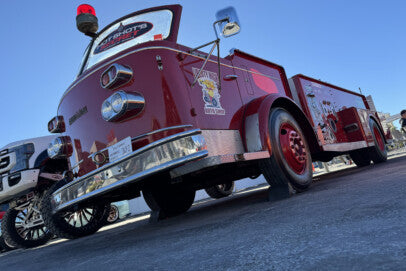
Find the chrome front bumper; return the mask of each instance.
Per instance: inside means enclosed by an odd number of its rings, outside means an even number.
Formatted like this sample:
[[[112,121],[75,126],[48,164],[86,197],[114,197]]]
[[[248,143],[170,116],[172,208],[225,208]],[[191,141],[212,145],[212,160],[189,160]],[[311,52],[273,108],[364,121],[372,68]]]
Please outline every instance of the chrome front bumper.
[[[33,169],[31,170],[26,170],[22,171],[12,174],[1,177],[0,190],[0,203],[12,199],[17,196],[36,187],[38,181],[39,173],[39,169]]]
[[[170,136],[154,142],[132,152],[116,161],[107,164],[102,167],[79,178],[55,191],[52,196],[53,209],[54,213],[62,210],[81,202],[109,192],[128,184],[137,182],[156,173],[165,171],[183,164],[205,157],[208,153],[205,141],[200,129],[195,129]]]

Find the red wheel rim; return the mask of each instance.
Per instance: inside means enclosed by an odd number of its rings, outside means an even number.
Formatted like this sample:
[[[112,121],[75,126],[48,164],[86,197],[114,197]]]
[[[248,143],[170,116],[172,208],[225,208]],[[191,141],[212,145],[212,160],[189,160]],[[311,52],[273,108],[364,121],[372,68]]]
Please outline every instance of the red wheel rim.
[[[303,174],[306,170],[307,158],[307,154],[306,147],[303,140],[301,136],[298,132],[291,124],[287,123],[283,123],[280,128],[279,135],[280,143],[284,157],[286,161],[289,166],[295,173],[299,174]]]
[[[380,150],[383,151],[385,150],[385,147],[383,139],[381,135],[381,134],[377,128],[378,127],[374,127],[373,130],[376,142]]]

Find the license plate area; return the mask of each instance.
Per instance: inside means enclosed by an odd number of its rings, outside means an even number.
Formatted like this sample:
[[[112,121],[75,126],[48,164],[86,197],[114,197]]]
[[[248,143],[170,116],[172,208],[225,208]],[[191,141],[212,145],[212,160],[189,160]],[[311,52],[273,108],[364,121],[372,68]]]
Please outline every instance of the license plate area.
[[[108,148],[109,162],[113,162],[123,157],[132,152],[131,136],[126,138],[109,147]]]

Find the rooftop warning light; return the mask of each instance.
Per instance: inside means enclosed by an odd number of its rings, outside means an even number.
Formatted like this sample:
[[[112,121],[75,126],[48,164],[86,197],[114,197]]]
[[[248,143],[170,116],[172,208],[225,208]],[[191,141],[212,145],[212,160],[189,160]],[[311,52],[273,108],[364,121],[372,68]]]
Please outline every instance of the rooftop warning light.
[[[95,16],[96,16],[96,14],[95,9],[90,5],[86,4],[82,4],[78,6],[77,11],[77,15],[84,13],[91,14]]]
[[[96,31],[97,33],[98,27],[98,19],[97,19],[95,10],[91,5],[85,4],[83,4],[78,6],[77,11],[76,22],[78,30],[86,35],[87,35],[93,38],[97,36]]]

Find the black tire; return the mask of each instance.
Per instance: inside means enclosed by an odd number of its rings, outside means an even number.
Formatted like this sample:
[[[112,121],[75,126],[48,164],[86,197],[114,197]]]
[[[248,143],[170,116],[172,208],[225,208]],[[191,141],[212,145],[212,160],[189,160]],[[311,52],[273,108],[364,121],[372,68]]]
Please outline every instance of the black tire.
[[[112,224],[118,221],[119,219],[119,210],[117,206],[113,204],[111,204],[109,209],[108,211],[108,215],[106,219],[107,224]]]
[[[381,163],[387,161],[387,150],[385,144],[385,138],[380,129],[379,128],[378,124],[372,119],[370,119],[369,123],[372,134],[374,140],[375,146],[373,146],[370,150],[370,157],[374,163],[374,164]]]
[[[195,190],[179,186],[169,185],[165,185],[163,184],[160,186],[145,188],[143,191],[144,200],[152,211],[158,211],[161,213],[161,217],[171,217],[187,212],[193,204],[195,196]]]
[[[50,231],[59,237],[69,239],[74,239],[92,234],[98,231],[103,226],[106,224],[106,220],[109,213],[110,204],[102,204],[96,203],[75,211],[64,211],[54,214],[52,213],[51,194],[61,186],[56,184],[46,192],[41,202],[41,211],[45,224]],[[75,217],[79,217],[80,225],[76,226],[77,223]],[[72,223],[72,216],[74,221]]]
[[[24,217],[24,211],[20,211],[12,208],[13,209],[9,209],[3,217],[1,225],[2,235],[4,239],[5,243],[9,244],[13,247],[18,248],[30,248],[39,246],[44,244],[52,238],[53,234],[43,225],[26,229],[22,227],[16,227],[16,221],[21,222],[21,218]]]
[[[14,249],[11,246],[7,245],[2,235],[0,235],[0,253],[3,252],[8,251]]]
[[[295,190],[299,192],[306,190],[312,184],[312,161],[308,144],[304,135],[299,125],[292,115],[282,108],[275,108],[271,110],[269,118],[269,134],[271,146],[271,157],[260,161],[259,163],[263,174],[270,186],[285,186],[290,183]]]
[[[234,183],[233,181],[222,184],[216,185],[205,189],[206,193],[212,198],[217,199],[229,196],[230,195],[231,195],[234,189]]]
[[[366,149],[368,148],[364,149],[357,150],[350,152],[350,156],[353,161],[357,166],[358,167],[362,167],[367,166],[371,164],[370,149]]]

